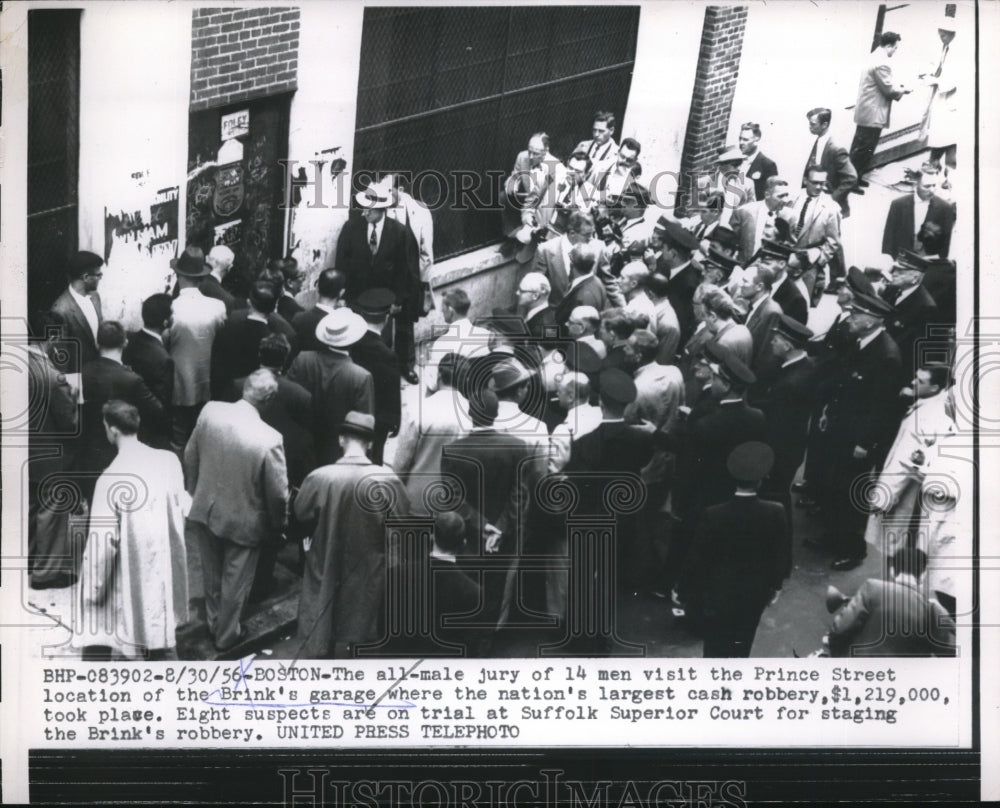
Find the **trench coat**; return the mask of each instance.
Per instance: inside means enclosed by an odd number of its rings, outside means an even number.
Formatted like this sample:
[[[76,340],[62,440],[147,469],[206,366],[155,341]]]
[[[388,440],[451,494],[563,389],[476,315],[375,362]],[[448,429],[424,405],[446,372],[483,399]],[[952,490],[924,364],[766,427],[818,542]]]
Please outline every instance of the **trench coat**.
[[[296,499],[294,509],[297,519],[310,530],[311,543],[308,539],[298,617],[298,637],[302,644],[300,653],[305,658],[328,658],[334,656],[336,644],[370,642],[380,639],[386,588],[387,540],[386,518],[406,514],[408,500],[403,485],[391,469],[373,463],[366,458],[351,456],[315,470],[306,477]]]

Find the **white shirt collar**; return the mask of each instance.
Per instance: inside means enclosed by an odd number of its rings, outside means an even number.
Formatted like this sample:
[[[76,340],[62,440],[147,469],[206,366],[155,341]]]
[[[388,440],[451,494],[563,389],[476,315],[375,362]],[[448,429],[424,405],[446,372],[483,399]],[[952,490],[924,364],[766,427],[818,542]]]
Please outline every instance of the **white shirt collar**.
[[[179,296],[193,296],[195,295],[202,296],[202,294],[198,288],[194,286],[190,287],[187,287],[179,290]]]
[[[901,291],[895,302],[896,306],[900,302],[913,294],[917,291],[921,284],[918,283]]]
[[[548,303],[543,303],[537,305],[528,311],[525,316],[525,321],[530,320],[535,314],[548,308]]]
[[[803,359],[808,355],[804,353],[791,359],[785,361],[781,366],[783,368],[790,366]]]
[[[163,340],[161,335],[149,329],[150,328],[142,327],[141,331],[155,338],[162,344]]]
[[[876,330],[867,336],[859,339],[858,346],[862,349],[866,347],[878,337],[885,330],[884,326],[879,326]]]
[[[71,295],[78,304],[83,304],[85,301],[87,305],[93,306],[93,302],[89,295],[79,293],[71,285],[67,287]]]

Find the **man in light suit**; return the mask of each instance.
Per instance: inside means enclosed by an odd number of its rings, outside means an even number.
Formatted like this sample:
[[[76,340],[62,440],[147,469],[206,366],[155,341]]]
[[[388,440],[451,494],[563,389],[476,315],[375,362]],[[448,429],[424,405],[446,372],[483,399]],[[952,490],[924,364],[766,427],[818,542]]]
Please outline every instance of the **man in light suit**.
[[[829,129],[832,118],[831,110],[827,108],[814,108],[807,113],[810,133],[816,137],[803,173],[803,184],[805,186],[809,169],[817,165],[826,171],[829,191],[830,195],[839,206],[845,219],[850,213],[848,195],[857,185],[858,175],[846,149],[834,142],[829,135]]]
[[[891,105],[893,101],[912,91],[894,79],[889,61],[899,47],[900,34],[887,30],[880,35],[879,44],[861,75],[854,115],[856,130],[850,150],[850,159],[860,179],[867,172],[883,129],[889,126]],[[861,179],[859,185],[866,186],[867,182]]]
[[[517,156],[511,173],[505,181],[501,194],[503,205],[503,232],[505,236],[517,238],[522,244],[530,244],[532,230],[538,225],[536,209],[541,201],[552,194],[552,190],[565,180],[565,165],[549,153],[549,136],[542,131],[531,135],[527,150],[520,152]]]
[[[764,199],[768,179],[778,175],[778,170],[775,162],[766,156],[759,150],[758,145],[761,135],[760,124],[749,122],[742,125],[739,133],[738,146],[744,157],[741,173],[754,183],[756,200],[760,201]]]
[[[61,324],[61,340],[50,342],[48,346],[49,356],[57,370],[68,376],[66,381],[80,389],[79,375],[83,364],[97,358],[99,353],[96,341],[97,330],[103,321],[101,302],[97,290],[102,274],[101,268],[104,262],[97,254],[81,250],[70,259],[67,269],[69,281],[68,287],[56,300],[51,309],[55,319]]]
[[[619,148],[614,138],[616,120],[614,114],[609,111],[600,110],[595,113],[592,128],[592,139],[582,141],[575,147],[574,152],[585,152],[590,162],[590,171],[587,178],[594,183],[597,177],[601,176],[614,166],[617,161]]]
[[[932,222],[941,227],[938,256],[946,258],[948,254],[952,230],[957,216],[954,204],[936,195],[940,175],[933,165],[926,165],[922,168],[913,193],[900,196],[891,202],[885,224],[881,251],[896,258],[902,250],[914,250],[917,246],[916,235],[925,223]]]
[[[772,176],[766,181],[763,199],[740,206],[732,214],[729,225],[739,238],[739,263],[746,267],[760,248],[763,237],[774,239],[777,235],[775,223],[779,213],[791,203],[791,192],[787,181],[777,176]]]
[[[556,239],[552,239],[540,245],[535,255],[531,271],[544,275],[548,280],[551,287],[549,301],[551,305],[556,306],[562,301],[570,284],[570,252],[576,245],[590,245],[596,256],[596,275],[604,285],[611,303],[616,306],[624,306],[624,299],[620,291],[617,279],[612,276],[609,269],[609,258],[603,242],[594,238],[595,228],[593,218],[588,214],[577,210],[569,216],[566,233]]]
[[[187,488],[193,499],[186,526],[189,539],[199,545],[203,568],[207,624],[219,651],[226,651],[238,645],[246,634],[239,621],[249,595],[262,545],[279,540],[285,528],[289,495],[282,435],[262,421],[259,413],[277,393],[278,384],[271,370],[261,369],[251,374],[244,383],[243,398],[235,403],[211,402],[204,407],[183,455]]]
[[[204,295],[198,287],[210,271],[200,247],[188,246],[180,257],[171,261],[171,265],[177,275],[179,294],[172,304],[171,324],[165,335],[165,342],[174,361],[173,419],[172,442],[175,449],[182,449],[193,429],[201,408],[211,397],[211,363],[212,349],[216,336],[226,322],[226,306],[223,301]]]
[[[790,238],[796,251],[803,251],[819,247],[831,239],[838,245],[830,264],[829,281],[845,275],[844,259],[841,243],[841,212],[834,198],[824,192],[828,175],[821,167],[812,167],[807,172],[805,182],[805,192],[783,211],[782,218],[787,222]],[[811,296],[818,270],[811,269],[802,275]],[[824,256],[818,256],[821,263]]]

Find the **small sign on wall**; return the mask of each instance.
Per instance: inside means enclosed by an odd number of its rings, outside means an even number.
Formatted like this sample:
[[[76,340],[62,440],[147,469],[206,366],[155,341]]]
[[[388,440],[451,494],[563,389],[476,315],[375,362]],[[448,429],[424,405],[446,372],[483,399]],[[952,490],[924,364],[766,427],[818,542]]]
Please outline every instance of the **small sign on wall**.
[[[250,112],[248,108],[221,116],[221,139],[224,141],[247,135],[249,132],[249,124]]]
[[[214,227],[214,244],[228,246],[235,249],[235,247],[240,241],[242,237],[242,220],[236,220]]]

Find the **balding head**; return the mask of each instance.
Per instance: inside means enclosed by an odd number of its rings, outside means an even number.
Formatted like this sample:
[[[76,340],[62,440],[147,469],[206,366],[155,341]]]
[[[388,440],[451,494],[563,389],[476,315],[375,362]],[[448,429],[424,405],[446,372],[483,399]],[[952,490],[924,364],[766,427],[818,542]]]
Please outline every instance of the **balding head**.
[[[586,375],[578,372],[565,372],[559,380],[556,393],[559,403],[563,408],[568,410],[576,406],[588,402],[591,390],[590,383]]]
[[[212,274],[221,281],[226,275],[232,267],[235,257],[233,252],[228,246],[222,245],[216,245],[210,251],[207,258],[207,263],[210,265]]]

